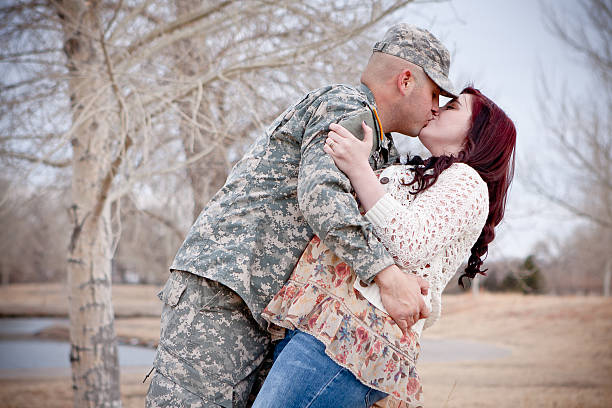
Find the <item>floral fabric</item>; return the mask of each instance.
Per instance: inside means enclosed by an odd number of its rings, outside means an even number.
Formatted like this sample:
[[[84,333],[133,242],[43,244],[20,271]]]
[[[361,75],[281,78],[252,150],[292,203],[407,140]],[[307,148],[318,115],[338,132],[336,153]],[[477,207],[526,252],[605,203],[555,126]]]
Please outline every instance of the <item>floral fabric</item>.
[[[412,194],[411,181],[413,174],[409,166],[390,166],[379,174],[386,193],[364,216],[372,223],[375,234],[393,257],[395,262],[404,272],[418,274],[430,283],[429,296],[424,300],[431,308],[431,316],[416,323],[406,337],[384,310],[376,284],[355,283],[355,272],[316,237],[310,242],[294,270],[290,279],[264,310],[262,317],[275,325],[308,332],[325,344],[327,353],[334,361],[350,370],[366,385],[391,395],[376,405],[391,408],[422,406],[422,387],[414,365],[418,357],[420,332],[433,324],[441,315],[441,293],[466,257],[483,229],[488,213],[488,187],[475,170],[463,163],[455,163],[439,175],[435,184],[417,195]]]
[[[366,385],[389,394],[396,398],[392,407],[421,407],[422,387],[415,365],[420,349],[418,335],[411,331],[405,337],[390,316],[366,301],[353,287],[355,275],[347,264],[339,258],[315,236],[311,241],[299,261],[290,279],[263,311],[263,317],[271,323],[290,329],[297,329],[310,333],[326,345],[326,353],[335,361],[348,369]]]

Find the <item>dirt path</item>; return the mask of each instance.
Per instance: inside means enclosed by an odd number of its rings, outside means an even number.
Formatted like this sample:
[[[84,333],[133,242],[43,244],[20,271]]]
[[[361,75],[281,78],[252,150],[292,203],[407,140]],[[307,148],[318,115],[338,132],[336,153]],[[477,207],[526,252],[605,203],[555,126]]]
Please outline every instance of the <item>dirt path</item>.
[[[481,294],[476,300],[469,295],[444,296],[443,318],[425,333],[425,338],[444,341],[449,339],[490,344],[513,351],[511,355],[492,360],[462,361],[460,356],[453,362],[422,362],[419,369],[425,385],[426,407],[493,407],[497,408],[524,407],[612,407],[612,300],[599,297],[566,297]],[[117,333],[127,339],[137,338],[144,342],[157,341],[159,331],[158,303],[154,297],[157,287],[114,287],[116,309],[119,316],[133,316],[117,319]],[[72,397],[69,377],[51,378],[41,371],[38,378],[17,378],[0,380],[0,407],[70,407]],[[48,311],[54,301],[63,301],[60,286],[56,291],[22,287],[16,290],[11,301],[6,301],[7,288],[0,288],[0,315],[6,315],[6,307],[13,312],[27,310],[31,316],[42,308]],[[142,407],[147,384],[142,384],[143,371],[140,367],[122,371],[122,394],[125,407]],[[57,315],[61,315],[61,306],[56,306]]]
[[[612,406],[612,300],[599,297],[562,297],[506,295],[481,295],[476,299],[462,295],[444,298],[443,319],[426,333],[427,337],[472,339],[510,347],[513,354],[502,359],[473,362],[427,363],[421,365],[420,372],[424,381],[427,407],[596,407],[607,408]]]

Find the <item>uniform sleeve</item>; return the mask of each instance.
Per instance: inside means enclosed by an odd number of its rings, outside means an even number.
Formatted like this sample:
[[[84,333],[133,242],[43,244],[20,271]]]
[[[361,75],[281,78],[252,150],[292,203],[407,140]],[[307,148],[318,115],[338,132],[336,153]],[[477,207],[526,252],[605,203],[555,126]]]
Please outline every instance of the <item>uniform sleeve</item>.
[[[468,232],[475,232],[477,237],[486,220],[488,213],[488,193],[486,185],[475,171],[465,165],[457,165],[456,167],[448,169],[440,175],[436,183],[428,189],[417,195],[411,203],[403,205],[388,193],[379,200],[364,216],[373,223],[376,234],[388,249],[399,266],[411,270],[422,267],[436,257],[452,243]],[[398,188],[408,189],[399,184]]]
[[[318,106],[306,127],[301,149],[301,160],[298,178],[298,200],[300,209],[309,225],[333,252],[351,266],[359,278],[365,282],[370,282],[377,273],[395,262],[384,246],[374,235],[372,224],[360,214],[357,204],[352,194],[349,180],[335,165],[331,157],[322,150],[330,123],[335,122],[358,124],[363,120],[371,123],[372,119],[370,110],[362,105],[355,103],[351,107],[344,99],[330,98]],[[356,135],[360,135],[362,127],[350,130]]]

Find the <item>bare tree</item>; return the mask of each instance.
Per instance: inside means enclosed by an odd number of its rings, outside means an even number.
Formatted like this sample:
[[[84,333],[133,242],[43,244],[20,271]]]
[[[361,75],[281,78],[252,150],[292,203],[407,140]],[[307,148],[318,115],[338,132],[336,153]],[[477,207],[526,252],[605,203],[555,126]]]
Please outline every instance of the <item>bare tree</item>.
[[[173,192],[155,190],[188,167],[194,194],[204,193],[192,211],[194,215],[224,179],[230,163],[241,155],[243,142],[286,104],[287,97],[309,88],[317,74],[330,79],[338,69],[356,63],[349,50],[355,49],[363,33],[412,0],[280,1],[263,0],[243,1],[143,1],[15,0],[0,7],[0,40],[4,45],[0,55],[3,71],[0,87],[0,158],[27,171],[24,181],[39,180],[51,168],[70,173],[72,230],[68,254],[68,277],[71,329],[71,355],[75,406],[120,406],[119,373],[111,296],[111,261],[121,234],[121,201],[128,195],[135,209],[149,210],[150,218],[172,229],[174,221],[159,207],[147,203]],[[175,184],[175,193],[184,199],[184,188]]]
[[[550,106],[544,98],[539,98],[542,109],[542,120],[548,130],[551,143],[557,150],[561,166],[555,167],[556,180],[571,181],[566,189],[554,179],[539,183],[535,179],[532,184],[542,195],[576,215],[605,228],[612,228],[612,122],[610,116],[612,109],[612,6],[608,0],[581,0],[580,14],[567,16],[552,6],[544,8],[545,23],[549,30],[553,34],[580,58],[592,74],[593,87],[585,89],[560,90],[564,93],[561,105]],[[546,78],[542,78],[543,89],[540,95],[552,94],[552,90],[547,83]],[[538,171],[538,176],[546,173]]]
[[[68,203],[63,185],[56,189],[48,188],[41,192],[37,191],[30,186],[12,186],[6,177],[6,172],[0,179],[0,224],[2,228],[0,235],[0,284],[4,285],[9,283],[39,281],[56,281],[65,275],[65,250],[67,245],[69,229],[65,209]]]
[[[539,154],[540,158],[532,157],[534,164],[529,171],[529,183],[535,191],[555,205],[559,206],[588,223],[575,232],[574,236],[580,236],[591,244],[583,246],[571,238],[563,247],[572,253],[574,258],[594,265],[587,270],[596,270],[601,279],[606,261],[612,252],[612,130],[612,121],[610,115],[612,111],[612,4],[606,0],[582,0],[571,15],[551,3],[543,5],[544,21],[549,31],[571,50],[577,59],[586,65],[591,75],[592,87],[582,89],[575,87],[568,89],[551,88],[544,75],[539,82],[543,85],[538,95],[548,95],[558,92],[562,93],[561,103],[549,104],[543,96],[538,97],[542,108],[542,120],[547,129],[550,145],[555,149],[556,157],[537,165],[537,161],[551,156]],[[578,256],[575,251],[580,247],[584,256]],[[575,271],[585,270],[584,264]],[[560,257],[570,253],[565,250]],[[567,64],[577,63],[568,59]],[[604,251],[597,250],[603,245]]]

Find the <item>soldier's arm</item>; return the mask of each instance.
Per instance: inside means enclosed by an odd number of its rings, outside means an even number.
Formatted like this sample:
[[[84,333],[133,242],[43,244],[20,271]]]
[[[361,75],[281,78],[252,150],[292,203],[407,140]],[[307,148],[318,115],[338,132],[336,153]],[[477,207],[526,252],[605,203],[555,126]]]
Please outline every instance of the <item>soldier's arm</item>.
[[[360,213],[356,202],[351,193],[350,181],[335,165],[331,157],[322,150],[327,135],[329,123],[339,121],[360,124],[362,119],[371,122],[371,111],[366,107],[360,106],[345,115],[339,115],[330,104],[326,103],[324,112],[316,112],[307,125],[302,144],[301,161],[298,180],[298,199],[300,208],[306,220],[314,231],[336,255],[340,257],[352,267],[358,277],[365,282],[370,282],[378,273],[394,264],[393,258],[374,235],[372,226]],[[358,134],[357,130],[349,129]]]
[[[367,161],[368,157],[371,153],[372,137],[372,128],[363,127],[364,138],[362,142],[357,142],[351,133],[342,127],[330,125],[334,132],[328,134],[328,138],[334,141],[334,147],[326,146],[325,151],[333,158],[335,163],[349,178],[363,207],[367,211],[366,218],[373,222],[375,232],[397,261],[405,259],[406,249],[396,243],[395,237],[405,241],[411,236],[411,228],[415,226],[412,218],[420,219],[418,214],[407,215],[406,223],[408,227],[401,231],[404,235],[388,231],[386,227],[393,227],[393,231],[398,231],[396,220],[400,213],[404,216],[407,208],[399,204],[400,211],[396,212],[385,206],[383,212],[380,206],[389,200],[385,190],[379,182]],[[404,274],[396,268],[389,267],[377,274],[375,280],[380,290],[380,299],[386,310],[404,333],[421,318],[427,317],[429,311],[420,293],[426,294],[429,284],[418,276],[411,274]],[[431,258],[432,254],[425,254],[420,261],[426,261]],[[394,214],[387,214],[387,208]],[[373,218],[372,214],[378,215]]]

